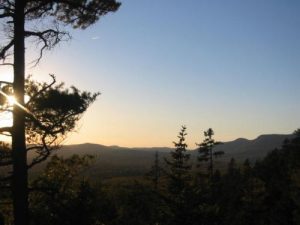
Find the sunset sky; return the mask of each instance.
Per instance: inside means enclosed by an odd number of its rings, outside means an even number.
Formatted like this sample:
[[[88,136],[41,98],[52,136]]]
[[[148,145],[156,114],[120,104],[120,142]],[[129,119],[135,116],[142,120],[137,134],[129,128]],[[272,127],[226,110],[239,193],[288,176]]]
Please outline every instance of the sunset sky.
[[[195,142],[201,142],[203,138],[203,131],[210,127],[215,131],[217,140],[228,141],[241,137],[252,139],[261,134],[279,133],[283,134],[290,133],[300,127],[300,0],[226,0],[190,0],[186,1],[168,0],[123,0],[118,12],[106,16],[93,26],[85,30],[71,30],[72,40],[68,42],[63,42],[51,52],[47,52],[39,65],[33,69],[28,65],[27,73],[39,80],[50,81],[49,73],[55,74],[58,80],[64,81],[68,85],[74,85],[80,89],[102,93],[81,120],[76,133],[70,134],[65,144],[92,143],[133,147],[144,146],[171,146],[182,124],[187,126],[189,148],[195,148]],[[28,63],[34,58],[36,49],[31,47],[26,50]],[[9,76],[9,71],[2,68],[0,76]]]

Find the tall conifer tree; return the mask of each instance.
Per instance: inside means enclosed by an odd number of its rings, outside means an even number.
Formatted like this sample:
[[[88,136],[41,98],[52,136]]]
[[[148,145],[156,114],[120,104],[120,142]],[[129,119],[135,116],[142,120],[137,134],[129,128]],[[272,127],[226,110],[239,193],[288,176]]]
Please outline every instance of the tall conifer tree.
[[[200,162],[204,161],[208,161],[209,165],[208,167],[210,178],[214,177],[213,176],[214,170],[214,158],[218,156],[222,155],[225,153],[222,151],[214,151],[215,146],[221,144],[221,142],[217,142],[212,138],[214,134],[214,131],[210,128],[206,131],[204,131],[204,134],[205,138],[202,143],[198,144],[197,143],[195,144],[199,147],[198,150],[199,154],[198,161]]]
[[[0,60],[3,60],[3,64],[13,66],[14,76],[13,89],[14,95],[19,104],[24,105],[25,83],[25,38],[34,38],[39,44],[41,42],[39,56],[35,63],[38,63],[41,58],[44,50],[51,49],[62,40],[68,37],[68,33],[61,30],[60,24],[65,25],[70,25],[74,28],[79,28],[83,29],[96,22],[102,16],[106,14],[117,10],[120,4],[114,0],[2,0],[0,3],[0,18],[3,22],[4,28],[7,37],[3,43],[0,43]],[[25,131],[25,124],[26,112],[21,108],[15,105],[13,109],[13,128],[6,131],[10,133],[12,137],[12,150],[13,168],[12,185],[15,225],[24,225],[28,224],[28,188],[27,157]],[[9,55],[13,55],[11,60]]]
[[[168,201],[171,211],[171,215],[168,221],[168,224],[177,225],[187,224],[191,224],[192,216],[191,217],[193,207],[191,203],[191,189],[190,185],[191,171],[191,166],[189,162],[190,158],[190,154],[187,153],[187,145],[185,141],[186,134],[186,127],[182,126],[178,136],[178,141],[174,142],[175,150],[171,152],[171,156],[169,159],[165,159],[169,170],[168,170],[167,174],[169,182],[168,183]]]

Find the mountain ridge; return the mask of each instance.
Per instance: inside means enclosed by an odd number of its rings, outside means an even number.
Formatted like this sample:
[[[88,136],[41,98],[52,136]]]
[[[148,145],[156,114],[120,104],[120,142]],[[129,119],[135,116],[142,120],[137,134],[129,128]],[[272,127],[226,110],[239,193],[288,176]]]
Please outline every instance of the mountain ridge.
[[[222,142],[222,145],[228,145],[226,146],[233,144],[260,143],[265,144],[266,141],[270,142],[270,144],[275,146],[276,147],[281,147],[277,145],[279,144],[280,145],[285,140],[283,139],[292,138],[294,134],[262,134],[264,135],[260,135],[253,139],[242,138],[238,138],[234,140],[230,141]],[[117,145],[105,145],[87,142],[86,143],[76,144],[62,145],[62,148],[81,147],[87,148],[88,147],[99,148],[114,150],[127,150],[148,151],[157,151],[165,150],[165,151],[174,149],[174,147],[164,147],[160,146],[154,147],[125,147]],[[196,147],[195,149],[187,149],[190,151],[196,151]],[[216,149],[221,147],[217,146],[216,145]],[[269,146],[264,146],[267,147]]]
[[[59,150],[54,153],[60,156],[66,158],[75,154],[82,155],[87,154],[95,156],[95,161],[88,173],[92,175],[104,178],[118,176],[130,176],[143,175],[148,171],[153,164],[156,150],[158,152],[161,163],[163,164],[165,158],[170,156],[169,152],[175,149],[174,148],[164,147],[134,147],[134,148],[115,146],[107,146],[99,144],[87,143],[74,145],[65,145]],[[261,159],[269,152],[280,147],[285,139],[294,137],[290,135],[272,134],[270,135],[261,135],[254,139],[250,140],[243,138],[239,138],[233,141],[225,142],[222,144],[215,147],[215,150],[226,152],[223,156],[218,158],[217,161],[224,165],[226,163],[232,158],[235,158],[237,161],[242,162],[247,158],[253,161]],[[188,151],[191,155],[191,162],[195,163],[197,158],[198,153],[197,149],[192,149]],[[39,170],[45,166],[45,162],[33,169],[33,172],[41,171]]]

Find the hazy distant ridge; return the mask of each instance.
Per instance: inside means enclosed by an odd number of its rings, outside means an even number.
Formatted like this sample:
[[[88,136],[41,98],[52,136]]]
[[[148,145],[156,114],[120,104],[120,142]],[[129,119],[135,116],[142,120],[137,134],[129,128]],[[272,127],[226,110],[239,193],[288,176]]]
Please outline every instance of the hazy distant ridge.
[[[90,173],[96,176],[107,177],[114,176],[137,175],[143,174],[149,170],[154,160],[154,152],[158,151],[161,158],[169,156],[169,152],[173,150],[173,148],[162,147],[144,148],[130,148],[115,146],[106,146],[97,144],[85,143],[87,144],[71,145],[62,146],[64,147],[56,152],[59,156],[68,157],[74,154],[78,154],[80,155],[87,154],[96,155],[96,161],[90,171]],[[291,135],[281,135],[273,134],[271,135],[262,135],[253,140],[248,140],[243,138],[239,138],[233,141],[225,142],[224,144],[217,146],[217,150],[221,150],[225,152],[225,155],[217,160],[225,161],[229,161],[232,157],[238,160],[244,160],[247,158],[254,160],[262,158],[270,151],[281,146],[284,140],[293,136]],[[194,161],[197,155],[197,150],[190,150],[193,159]]]
[[[259,135],[255,140],[250,140],[243,138],[239,138],[233,141],[225,142],[223,144],[216,147],[217,150],[222,150],[228,155],[234,157],[235,155],[253,158],[259,158],[263,157],[270,151],[281,146],[284,140],[292,137],[292,135],[271,134],[269,135]],[[174,148],[162,147],[138,147],[132,148],[116,146],[106,146],[98,144],[84,143],[86,144],[72,145],[66,145],[59,151],[65,156],[75,154],[95,154],[99,155],[112,154],[116,153],[125,155],[132,154],[153,155],[153,152],[157,151],[163,153],[171,152]],[[194,155],[196,150],[191,150],[191,153]]]
[[[216,149],[218,150],[222,150],[226,153],[223,157],[230,158],[228,157],[233,158],[232,157],[243,160],[247,158],[252,159],[259,159],[265,156],[269,152],[277,148],[281,147],[282,144],[285,139],[288,139],[294,137],[291,135],[272,134],[268,135],[261,135],[256,138],[257,139],[251,140],[246,139],[242,138],[239,138],[233,141],[227,142],[226,142],[222,145],[217,146]]]

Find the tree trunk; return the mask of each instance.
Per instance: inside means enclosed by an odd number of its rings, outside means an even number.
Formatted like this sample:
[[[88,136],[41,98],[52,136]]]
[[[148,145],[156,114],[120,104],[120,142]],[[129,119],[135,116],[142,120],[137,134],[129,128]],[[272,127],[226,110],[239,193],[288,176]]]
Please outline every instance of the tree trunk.
[[[213,166],[213,151],[212,146],[209,147],[210,159],[210,179],[212,179],[214,171]]]
[[[14,225],[26,225],[29,223],[28,218],[28,188],[27,184],[28,180],[27,169],[27,158],[25,138],[25,115],[23,110],[19,107],[15,105],[13,111],[13,119],[12,142],[13,171],[12,183],[14,218]],[[14,81],[13,85],[15,98],[20,104],[24,105],[24,89],[25,67],[25,48],[24,23],[25,25],[24,13],[25,1],[21,0],[16,0],[15,3],[14,28]]]

